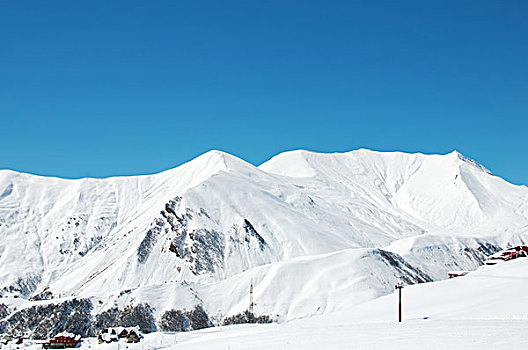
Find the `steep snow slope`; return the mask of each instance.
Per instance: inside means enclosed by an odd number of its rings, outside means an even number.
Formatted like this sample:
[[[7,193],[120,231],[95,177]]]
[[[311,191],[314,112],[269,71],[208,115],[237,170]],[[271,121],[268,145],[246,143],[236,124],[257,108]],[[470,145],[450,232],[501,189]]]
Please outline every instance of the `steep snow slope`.
[[[127,232],[132,231],[138,226],[144,226],[160,211],[160,203],[164,203],[173,193],[175,195],[195,186],[211,176],[227,169],[226,158],[232,157],[218,152],[210,152],[180,167],[161,174],[145,176],[97,179],[66,180],[55,178],[47,178],[8,171],[0,171],[0,188],[5,189],[0,197],[0,226],[2,237],[0,263],[2,267],[0,275],[0,283],[13,291],[18,291],[28,296],[40,286],[54,281],[77,262],[82,266],[88,253],[121,244]],[[133,242],[140,237],[131,237]]]
[[[5,296],[40,297],[88,297],[98,301],[94,313],[116,305],[123,307],[129,303],[147,302],[154,306],[157,317],[169,308],[191,308],[197,304],[204,304],[210,314],[229,315],[246,309],[248,285],[253,278],[261,312],[289,319],[335,310],[387,293],[396,279],[402,277],[414,282],[445,278],[448,269],[475,269],[487,256],[501,247],[526,241],[528,229],[528,189],[523,186],[514,186],[491,174],[481,166],[455,152],[445,155],[387,153],[359,150],[340,154],[320,154],[303,151],[282,153],[258,168],[223,152],[211,151],[177,168],[155,175],[101,179],[66,180],[0,171],[0,288]],[[16,303],[10,298],[3,298],[6,303]]]
[[[291,177],[301,178],[306,176],[322,181],[328,186],[347,192],[352,196],[371,200],[373,205],[384,208],[389,207],[411,216],[414,222],[418,222],[430,232],[482,236],[497,233],[504,233],[506,228],[517,234],[520,230],[526,231],[526,217],[528,210],[525,201],[528,189],[524,186],[515,186],[493,175],[485,168],[455,151],[446,155],[407,154],[398,152],[387,153],[364,150],[359,150],[346,153],[325,154],[302,151],[294,151],[281,154],[258,167],[268,172]],[[519,224],[512,227],[513,221]]]
[[[297,258],[282,262],[263,265],[219,281],[181,283],[171,282],[137,288],[118,299],[123,308],[131,300],[150,303],[156,310],[184,309],[197,303],[203,303],[204,307],[211,312],[213,316],[235,314],[246,309],[249,303],[248,298],[249,286],[253,282],[256,302],[255,311],[259,314],[272,315],[278,320],[286,320],[339,310],[343,307],[357,304],[391,292],[394,284],[404,278],[410,283],[420,283],[430,281],[428,277],[395,254],[377,249],[349,249],[332,253]],[[100,305],[103,309],[114,303],[111,297],[108,305]]]

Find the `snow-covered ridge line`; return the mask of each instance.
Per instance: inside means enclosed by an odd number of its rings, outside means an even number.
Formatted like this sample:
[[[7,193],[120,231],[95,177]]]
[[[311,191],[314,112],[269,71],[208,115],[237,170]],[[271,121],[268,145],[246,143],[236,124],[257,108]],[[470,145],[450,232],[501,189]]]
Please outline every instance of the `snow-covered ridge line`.
[[[310,155],[323,156],[330,156],[351,155],[357,153],[364,152],[381,155],[398,154],[408,156],[417,155],[426,157],[433,156],[448,156],[454,153],[459,159],[474,165],[484,171],[492,174],[489,170],[477,162],[463,155],[455,150],[446,154],[429,154],[418,152],[411,153],[400,151],[377,151],[364,148],[360,148],[356,150],[340,152],[320,152],[301,149],[283,152],[276,155],[259,165],[254,165],[236,156],[220,150],[211,150],[204,153],[191,160],[173,168],[158,172],[148,174],[130,175],[118,175],[106,177],[101,177],[65,178],[58,176],[41,175],[18,171],[13,169],[0,169],[0,176],[15,176],[20,175],[39,178],[69,181],[75,182],[85,180],[92,180],[96,181],[110,179],[124,179],[138,177],[149,177],[173,171],[175,169],[184,166],[189,163],[202,159],[208,161],[215,160],[217,164],[223,171],[228,170],[230,166],[239,163],[251,167],[256,167],[262,170],[266,168],[265,164],[277,157]]]
[[[241,159],[222,151],[216,150],[210,150],[176,167],[159,172],[149,174],[131,175],[119,175],[100,178],[96,177],[66,178],[55,176],[40,175],[17,171],[12,169],[0,169],[0,176],[25,176],[34,178],[66,181],[68,182],[91,181],[95,181],[114,180],[136,178],[154,177],[163,174],[172,172],[176,169],[183,167],[190,166],[187,164],[198,163],[203,166],[208,165],[214,165],[220,170],[228,170],[228,163],[233,162],[246,162]]]

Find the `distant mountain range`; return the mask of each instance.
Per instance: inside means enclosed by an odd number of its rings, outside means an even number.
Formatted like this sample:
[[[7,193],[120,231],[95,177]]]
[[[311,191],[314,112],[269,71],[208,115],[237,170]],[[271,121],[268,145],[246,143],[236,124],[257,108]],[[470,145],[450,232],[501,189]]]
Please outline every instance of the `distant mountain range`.
[[[299,151],[282,153],[257,167],[224,152],[210,151],[177,168],[156,175],[70,180],[31,175],[0,169],[0,306],[0,332],[23,332],[34,334],[39,326],[21,322],[23,310],[86,300],[81,320],[91,327],[109,315],[108,325],[124,319],[123,313],[140,304],[151,316],[152,327],[157,327],[168,310],[191,312],[198,304],[213,323],[246,310],[249,304],[249,286],[254,283],[255,312],[282,321],[343,309],[391,292],[400,279],[409,284],[445,279],[449,270],[475,269],[491,254],[510,245],[528,243],[528,187],[512,185],[456,151],[445,155],[408,154],[397,152],[377,152],[362,149],[350,152],[328,154]],[[64,322],[58,325],[46,313],[50,327],[56,330],[68,330]]]

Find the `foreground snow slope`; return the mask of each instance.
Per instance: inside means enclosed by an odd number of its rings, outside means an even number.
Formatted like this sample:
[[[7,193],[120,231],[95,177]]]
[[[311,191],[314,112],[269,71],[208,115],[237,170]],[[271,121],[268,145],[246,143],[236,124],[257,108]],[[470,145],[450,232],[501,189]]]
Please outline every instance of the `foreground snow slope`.
[[[444,281],[423,284],[406,287],[403,291],[404,323],[398,324],[397,319],[397,297],[396,293],[373,300],[343,311],[277,325],[260,325],[225,327],[179,335],[179,343],[173,349],[317,349],[321,348],[330,349],[352,348],[359,349],[384,349],[388,348],[409,349],[493,349],[497,348],[526,349],[525,331],[528,324],[528,258],[521,258],[507,263],[490,267],[486,266],[466,276]]]
[[[393,323],[370,323],[366,324],[356,323],[334,324],[336,323],[325,324],[323,319],[320,323],[303,323],[283,325],[234,327],[193,332],[189,334],[168,335],[154,334],[142,345],[141,349],[227,349],[231,350],[244,349],[391,349],[434,349],[438,350],[451,349],[498,349],[503,348],[519,350],[526,349],[525,332],[528,322],[516,320],[475,320],[409,321],[402,324]]]
[[[230,315],[246,309],[248,287],[253,278],[259,312],[277,315],[279,319],[290,319],[337,310],[388,293],[395,279],[403,278],[412,283],[445,278],[449,269],[476,269],[488,255],[505,246],[525,242],[528,228],[528,189],[524,186],[515,186],[489,173],[485,168],[455,152],[445,155],[388,153],[358,150],[339,154],[321,154],[303,151],[284,152],[258,167],[223,152],[211,151],[177,168],[155,175],[101,179],[68,180],[42,177],[2,170],[0,174],[0,290],[4,302],[19,309],[32,303],[27,299],[37,297],[49,299],[78,297],[95,299],[94,314],[110,307],[145,302],[154,306],[157,317],[166,310],[174,308],[188,309],[202,303],[210,314]]]

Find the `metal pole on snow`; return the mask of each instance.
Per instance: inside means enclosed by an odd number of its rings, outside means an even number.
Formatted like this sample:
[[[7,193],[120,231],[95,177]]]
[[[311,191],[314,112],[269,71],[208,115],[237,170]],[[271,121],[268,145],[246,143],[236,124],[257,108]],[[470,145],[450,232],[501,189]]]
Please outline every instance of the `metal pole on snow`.
[[[399,290],[398,291],[399,296],[398,305],[398,322],[402,322],[402,290],[404,286],[403,283],[399,282],[399,283],[395,285],[395,289]]]

